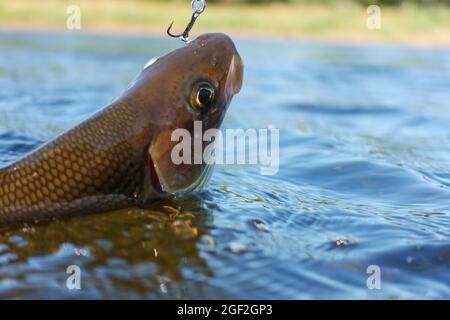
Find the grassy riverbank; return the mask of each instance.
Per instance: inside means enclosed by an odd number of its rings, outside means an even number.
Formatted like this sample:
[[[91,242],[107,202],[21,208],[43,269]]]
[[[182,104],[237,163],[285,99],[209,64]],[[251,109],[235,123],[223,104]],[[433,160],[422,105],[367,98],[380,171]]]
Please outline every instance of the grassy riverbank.
[[[369,30],[366,25],[367,16],[366,7],[353,2],[354,1],[336,1],[307,3],[301,2],[252,5],[248,4],[226,4],[208,3],[208,8],[198,20],[193,32],[195,34],[206,31],[225,31],[237,36],[310,38],[335,40],[339,41],[398,42],[427,45],[450,46],[450,7],[442,5],[421,6],[416,4],[404,4],[400,6],[381,6],[382,26],[380,30]],[[69,4],[78,4],[81,9],[81,31],[69,32],[100,32],[128,34],[163,34],[170,21],[175,20],[174,31],[183,30],[190,16],[190,1],[154,1],[132,0],[125,1],[109,0],[74,0],[70,1],[60,0],[0,0],[0,30],[48,31],[67,32],[66,23],[68,15],[66,11]]]

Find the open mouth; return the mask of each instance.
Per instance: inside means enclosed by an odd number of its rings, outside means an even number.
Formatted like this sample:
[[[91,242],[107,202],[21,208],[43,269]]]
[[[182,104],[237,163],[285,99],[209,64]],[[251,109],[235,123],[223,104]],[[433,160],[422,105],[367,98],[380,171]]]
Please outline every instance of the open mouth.
[[[155,192],[157,192],[159,194],[165,194],[165,193],[160,182],[158,175],[156,171],[155,165],[150,154],[149,153],[148,158],[149,176],[150,182]]]

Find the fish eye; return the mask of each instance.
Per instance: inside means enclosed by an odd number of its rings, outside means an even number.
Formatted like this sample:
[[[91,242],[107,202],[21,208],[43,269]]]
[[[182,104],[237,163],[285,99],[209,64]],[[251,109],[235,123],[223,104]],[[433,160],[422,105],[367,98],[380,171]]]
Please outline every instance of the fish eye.
[[[206,112],[211,105],[214,100],[215,94],[215,89],[210,83],[206,82],[201,82],[194,86],[191,96],[191,105],[194,109],[202,112]]]

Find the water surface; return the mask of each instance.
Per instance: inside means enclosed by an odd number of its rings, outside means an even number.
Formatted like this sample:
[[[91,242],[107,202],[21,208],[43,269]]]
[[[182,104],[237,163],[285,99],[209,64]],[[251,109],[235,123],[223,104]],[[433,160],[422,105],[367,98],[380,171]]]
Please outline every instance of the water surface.
[[[225,120],[224,128],[266,128],[270,126],[280,129],[280,167],[277,176],[261,176],[258,166],[217,166],[207,190],[196,196],[158,201],[147,210],[134,209],[0,230],[0,298],[287,298],[450,298],[450,51],[383,46],[350,46],[302,42],[241,40],[236,42],[246,65],[244,89],[234,100]],[[120,94],[149,58],[166,53],[179,44],[169,39],[65,35],[32,35],[0,34],[0,166],[5,166],[88,116]],[[66,288],[66,268],[71,265],[80,266],[82,273],[82,289],[74,292]],[[381,290],[369,290],[366,284],[370,264],[381,268]]]

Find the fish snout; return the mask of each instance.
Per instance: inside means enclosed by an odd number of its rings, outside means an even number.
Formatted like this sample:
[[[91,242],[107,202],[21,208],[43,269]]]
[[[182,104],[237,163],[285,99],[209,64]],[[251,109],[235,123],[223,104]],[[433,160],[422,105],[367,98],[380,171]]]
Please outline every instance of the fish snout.
[[[222,33],[203,34],[205,44],[207,42],[214,52],[215,59],[221,61],[222,66],[218,68],[225,74],[225,88],[228,98],[230,98],[234,95],[239,93],[242,87],[243,79],[243,71],[244,67],[242,59],[232,39],[227,34]]]

